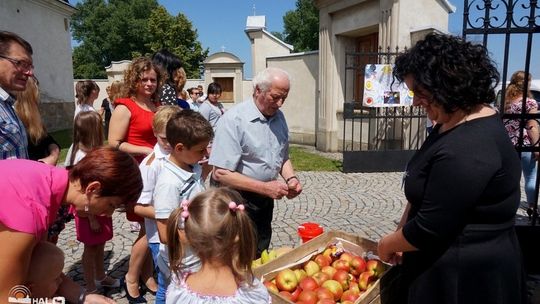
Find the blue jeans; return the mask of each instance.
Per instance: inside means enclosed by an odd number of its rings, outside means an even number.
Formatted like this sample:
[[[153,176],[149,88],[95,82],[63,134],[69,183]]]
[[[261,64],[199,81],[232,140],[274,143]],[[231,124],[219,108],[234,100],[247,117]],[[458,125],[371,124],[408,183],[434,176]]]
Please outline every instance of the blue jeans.
[[[149,248],[151,252],[155,270],[157,273],[157,279],[158,287],[155,298],[155,303],[158,304],[165,304],[166,297],[167,285],[165,278],[163,276],[162,272],[159,271],[157,260],[159,253],[159,247],[160,243],[149,243]]]
[[[523,175],[525,183],[525,192],[527,200],[528,205],[531,207],[535,199],[536,182],[537,170],[537,162],[534,158],[532,152],[523,152],[521,156],[521,162]]]

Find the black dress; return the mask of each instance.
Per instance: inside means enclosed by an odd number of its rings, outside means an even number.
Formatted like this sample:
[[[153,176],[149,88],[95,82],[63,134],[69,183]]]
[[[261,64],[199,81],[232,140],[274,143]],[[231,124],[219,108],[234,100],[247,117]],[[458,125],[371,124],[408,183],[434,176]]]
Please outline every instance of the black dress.
[[[402,303],[504,303],[513,304],[526,302],[524,276],[520,250],[514,228],[514,218],[520,202],[520,161],[498,115],[494,115],[465,122],[446,132],[439,134],[439,127],[435,128],[421,148],[409,162],[404,178],[406,196],[411,205],[407,223],[402,227],[405,239],[420,250],[404,254],[402,268]]]
[[[32,143],[29,136],[27,134],[28,138],[28,149],[29,159],[34,160],[38,160],[49,156],[50,154],[49,149],[49,145],[54,144],[56,144],[60,149],[60,145],[54,140],[54,138],[47,133],[47,135],[43,138],[36,144]]]

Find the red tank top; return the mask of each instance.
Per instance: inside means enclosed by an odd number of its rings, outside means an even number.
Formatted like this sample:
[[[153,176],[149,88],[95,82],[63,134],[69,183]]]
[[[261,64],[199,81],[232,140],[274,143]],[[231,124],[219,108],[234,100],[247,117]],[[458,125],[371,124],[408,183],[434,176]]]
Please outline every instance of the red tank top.
[[[123,105],[127,107],[131,114],[129,125],[125,142],[135,145],[153,148],[157,142],[157,140],[153,133],[152,124],[154,112],[148,111],[140,107],[130,98],[121,98],[116,100],[116,105]],[[134,155],[135,159],[140,163],[144,159],[144,155]]]

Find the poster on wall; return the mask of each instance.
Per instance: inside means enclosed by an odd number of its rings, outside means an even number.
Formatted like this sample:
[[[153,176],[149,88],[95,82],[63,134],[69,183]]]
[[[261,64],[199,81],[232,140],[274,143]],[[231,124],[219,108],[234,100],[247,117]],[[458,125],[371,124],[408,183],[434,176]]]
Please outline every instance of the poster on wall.
[[[405,83],[401,83],[392,76],[393,65],[389,64],[367,64],[365,68],[364,88],[363,105],[367,107],[384,107],[407,106],[412,105],[413,96],[413,92],[408,89]]]

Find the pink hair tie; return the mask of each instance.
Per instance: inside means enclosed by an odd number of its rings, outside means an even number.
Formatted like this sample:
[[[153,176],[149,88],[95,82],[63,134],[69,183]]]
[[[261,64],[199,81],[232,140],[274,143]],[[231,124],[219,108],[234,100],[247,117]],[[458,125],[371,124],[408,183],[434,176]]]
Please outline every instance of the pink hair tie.
[[[184,200],[181,202],[181,206],[183,210],[181,213],[181,215],[184,220],[188,218],[189,216],[188,208],[189,204],[189,202],[188,200]]]
[[[236,211],[238,210],[243,211],[245,208],[243,204],[238,204],[238,205],[233,201],[232,200],[229,204],[229,209],[234,210],[232,211]]]

